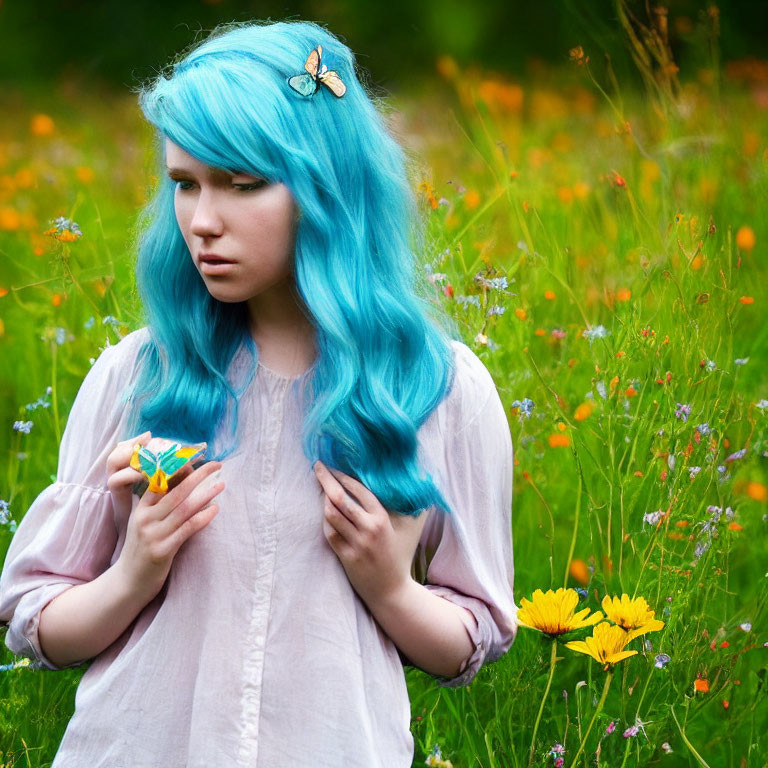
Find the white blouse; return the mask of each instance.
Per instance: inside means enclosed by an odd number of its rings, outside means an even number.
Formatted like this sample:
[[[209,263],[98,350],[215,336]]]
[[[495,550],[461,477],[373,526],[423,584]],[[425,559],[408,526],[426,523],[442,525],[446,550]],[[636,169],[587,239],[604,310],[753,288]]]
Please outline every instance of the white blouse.
[[[323,533],[323,490],[302,450],[298,386],[313,368],[298,377],[285,377],[259,364],[239,407],[240,445],[219,470],[227,486],[217,497],[218,515],[180,547],[164,587],[114,643],[90,661],[76,692],[75,709],[51,768],[209,768],[213,765],[271,768],[300,765],[318,768],[410,768],[414,752],[404,659],[353,589]],[[517,632],[511,525],[513,458],[511,437],[505,411],[487,368],[465,344],[452,341],[457,370],[452,389],[419,430],[419,456],[453,510],[452,518],[428,511],[411,573],[432,592],[470,610],[462,613],[475,647],[456,678],[434,677],[443,686],[467,686],[483,664],[497,660],[511,647]],[[42,608],[67,589],[94,579],[118,560],[131,510],[117,502],[107,487],[106,459],[121,437],[126,410],[119,397],[136,375],[136,356],[149,331],[144,327],[104,350],[86,376],[70,413],[60,448],[57,480],[41,492],[22,519],[11,542],[0,578],[0,622],[8,626],[5,643],[14,654],[30,657],[49,669],[59,669],[41,651],[37,628]],[[230,381],[246,371],[247,351],[243,345],[232,362]]]

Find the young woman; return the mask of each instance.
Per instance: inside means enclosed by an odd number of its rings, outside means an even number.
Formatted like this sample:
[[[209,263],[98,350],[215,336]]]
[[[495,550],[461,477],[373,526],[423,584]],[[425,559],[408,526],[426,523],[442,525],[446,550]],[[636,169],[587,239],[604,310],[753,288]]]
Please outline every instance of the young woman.
[[[181,768],[185,766],[408,768],[414,755],[404,663],[418,667],[446,686],[468,685],[482,665],[502,657],[516,636],[511,527],[512,447],[507,418],[490,374],[428,298],[414,254],[422,242],[404,154],[357,77],[352,52],[323,27],[302,21],[222,27],[139,93],[142,110],[157,132],[162,177],[141,225],[137,274],[147,324],[104,350],[81,385],[61,444],[57,479],[31,505],[12,540],[0,582],[0,619],[8,624],[6,646],[55,670],[90,662],[52,768]],[[131,493],[141,475],[128,464],[135,444],[162,445],[160,438],[188,443],[207,441],[209,462],[185,469],[168,493]]]

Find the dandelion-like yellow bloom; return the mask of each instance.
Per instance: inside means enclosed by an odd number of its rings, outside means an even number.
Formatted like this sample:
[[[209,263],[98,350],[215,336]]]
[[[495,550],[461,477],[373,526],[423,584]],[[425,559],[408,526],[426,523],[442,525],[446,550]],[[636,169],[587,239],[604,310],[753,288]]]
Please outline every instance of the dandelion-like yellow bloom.
[[[579,596],[576,590],[560,588],[555,592],[550,589],[545,593],[538,589],[534,591],[532,601],[521,598],[521,606],[517,614],[517,620],[519,624],[538,630],[550,636],[557,636],[579,628],[590,626],[600,621],[605,617],[599,611],[586,618],[590,611],[588,607],[574,614],[574,610],[578,604]]]
[[[654,618],[656,612],[651,610],[645,599],[641,597],[631,599],[625,592],[620,598],[606,596],[601,603],[607,619],[627,631],[630,640],[639,635],[652,631],[658,631],[664,627],[664,622]]]
[[[631,639],[630,634],[619,626],[612,625],[607,622],[601,622],[595,626],[591,637],[587,637],[584,641],[572,641],[565,643],[565,646],[575,651],[587,654],[606,666],[615,664],[624,659],[638,653],[634,650],[626,651],[625,647]]]

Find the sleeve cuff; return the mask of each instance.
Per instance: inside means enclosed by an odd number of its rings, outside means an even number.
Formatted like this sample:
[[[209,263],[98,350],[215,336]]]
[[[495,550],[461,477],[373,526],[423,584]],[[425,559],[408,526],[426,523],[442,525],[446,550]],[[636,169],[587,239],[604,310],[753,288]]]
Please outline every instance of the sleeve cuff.
[[[76,585],[69,583],[59,582],[41,587],[25,594],[19,601],[8,627],[5,642],[6,646],[16,655],[30,658],[41,663],[43,667],[52,670],[58,670],[76,667],[82,665],[84,661],[75,662],[64,666],[59,666],[53,663],[42,651],[39,638],[39,626],[40,616],[44,608],[54,599],[71,587]]]
[[[465,623],[471,637],[474,649],[470,656],[464,660],[456,677],[448,678],[441,676],[433,675],[440,687],[460,687],[468,685],[474,679],[486,659],[491,640],[490,614],[487,607],[483,601],[460,593],[448,587],[438,585],[424,584],[425,588],[445,599],[470,611],[476,619],[476,626],[472,626],[472,622]]]

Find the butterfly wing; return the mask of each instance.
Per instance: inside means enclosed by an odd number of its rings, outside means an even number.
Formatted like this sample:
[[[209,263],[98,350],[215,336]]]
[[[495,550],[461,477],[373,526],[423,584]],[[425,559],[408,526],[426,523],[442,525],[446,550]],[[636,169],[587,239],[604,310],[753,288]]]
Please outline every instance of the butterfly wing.
[[[322,48],[320,44],[316,48],[311,51],[305,63],[305,70],[311,75],[314,80],[320,68],[320,63],[322,55]]]
[[[164,493],[167,489],[167,485],[162,470],[159,465],[159,457],[151,450],[139,444],[134,447],[130,462],[130,466],[143,474],[149,482],[148,487],[149,491]]]
[[[336,96],[340,98],[346,93],[346,87],[336,71],[331,70],[325,72],[319,77],[320,81],[330,89],[334,94]]]
[[[142,472],[145,476],[149,477],[154,474],[158,466],[158,458],[154,452],[138,443],[134,448],[130,462],[130,466],[138,471]]]
[[[194,446],[183,446],[179,444],[175,444],[159,455],[159,464],[164,473],[170,478],[174,474],[190,461],[200,455],[200,449]]]
[[[312,75],[304,73],[299,75],[293,76],[288,79],[289,86],[303,96],[310,96],[316,91],[318,86],[316,81]]]

